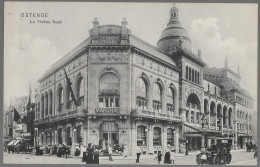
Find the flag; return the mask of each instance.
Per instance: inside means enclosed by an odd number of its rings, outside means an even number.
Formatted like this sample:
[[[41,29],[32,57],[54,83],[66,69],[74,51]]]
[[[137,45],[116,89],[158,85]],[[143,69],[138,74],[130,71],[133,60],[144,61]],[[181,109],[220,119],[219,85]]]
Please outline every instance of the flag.
[[[63,68],[65,75],[68,85],[69,92],[71,93],[72,100],[73,100],[75,105],[78,107],[77,101],[74,95],[71,85],[72,85],[67,75],[65,68]]]
[[[31,104],[31,83],[30,85],[29,94],[27,106],[26,105],[27,109]]]
[[[20,115],[15,108],[13,108],[14,114],[14,121],[16,122],[22,117]]]

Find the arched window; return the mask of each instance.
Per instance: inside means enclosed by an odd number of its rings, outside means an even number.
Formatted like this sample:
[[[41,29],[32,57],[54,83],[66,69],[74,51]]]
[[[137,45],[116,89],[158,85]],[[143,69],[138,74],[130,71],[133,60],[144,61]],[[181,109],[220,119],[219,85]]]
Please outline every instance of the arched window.
[[[106,72],[108,73],[103,74],[100,79],[99,82],[100,82],[99,89],[100,87],[99,94],[99,106],[102,107],[119,107],[119,99],[120,83],[119,79],[117,75],[111,72]]]
[[[39,101],[37,106],[38,108],[38,114],[37,118],[40,119],[40,103]]]
[[[42,95],[41,100],[41,108],[42,106],[41,111],[41,119],[45,118],[44,117],[44,95]]]
[[[69,109],[72,110],[73,109],[73,105],[74,103],[72,97],[71,91],[69,91]]]
[[[194,82],[194,70],[192,68],[192,82]]]
[[[195,75],[194,80],[195,83],[197,83],[197,71],[194,71]]]
[[[146,146],[147,144],[147,131],[146,126],[140,125],[141,126],[137,126],[137,145],[139,145]]]
[[[78,95],[78,104],[79,106],[83,106],[84,98],[84,89],[85,91],[84,87],[85,87],[83,78],[80,78],[78,81],[78,86],[77,84],[78,88],[77,92],[78,91],[77,93]]]
[[[45,97],[45,116],[48,116],[48,94],[46,92]]]
[[[71,146],[72,144],[72,140],[71,127],[69,127],[65,130],[67,131],[66,137],[67,141],[66,139],[67,142],[67,145]]]
[[[194,123],[195,119],[195,116],[194,111],[191,111],[191,123]]]
[[[162,89],[160,85],[158,84],[160,83],[155,83],[153,89],[154,97],[153,106],[154,110],[159,112],[160,113],[161,113],[162,101]]]
[[[76,130],[77,136],[76,134],[77,138],[77,143],[81,144],[79,143],[81,143],[83,138],[81,137],[83,136],[82,133],[82,125],[79,125]]]
[[[50,100],[49,105],[50,103],[49,108],[49,114],[52,115],[52,105],[53,95],[51,90],[49,97],[50,95],[49,102]]]
[[[198,72],[197,78],[198,76],[197,83],[200,84],[200,73]]]
[[[146,111],[147,105],[147,85],[143,78],[138,78],[136,84],[136,103],[138,108],[145,109]]]
[[[162,145],[161,140],[161,128],[158,127],[154,127],[153,130],[153,146],[161,146]]]
[[[174,100],[175,96],[175,93],[173,89],[174,88],[169,87],[167,91],[167,109],[168,113],[172,114],[173,116],[174,112],[174,110],[175,104],[174,102],[175,98]]]
[[[171,128],[168,128],[167,131],[167,145],[175,146],[174,145],[174,138],[175,130]]]
[[[186,66],[186,78],[188,81],[188,66]]]
[[[61,112],[63,108],[64,98],[64,92],[62,87],[60,87],[59,90],[59,111]]]
[[[63,144],[62,137],[62,128],[59,128],[58,131],[58,144]]]
[[[52,146],[53,142],[53,138],[52,140],[53,136],[52,137],[53,130],[51,128],[49,132],[50,134],[49,133],[50,139],[50,143]]]
[[[186,110],[186,122],[189,122],[189,110]]]
[[[191,82],[191,68],[189,68],[189,79]]]

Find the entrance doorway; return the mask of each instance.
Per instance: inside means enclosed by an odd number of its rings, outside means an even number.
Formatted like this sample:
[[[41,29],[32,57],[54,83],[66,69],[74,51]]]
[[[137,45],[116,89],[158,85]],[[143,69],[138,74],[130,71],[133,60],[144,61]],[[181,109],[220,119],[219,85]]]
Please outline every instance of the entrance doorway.
[[[112,149],[114,145],[117,144],[118,144],[118,133],[108,132],[104,132],[102,136],[103,138],[103,140],[107,141],[108,145],[112,144],[111,145]]]
[[[101,141],[105,141],[106,142],[106,146],[107,148],[110,144],[113,149],[114,145],[119,144],[118,139],[119,141],[118,131],[118,127],[116,123],[114,122],[103,122],[103,124],[101,124],[100,129],[100,139]]]

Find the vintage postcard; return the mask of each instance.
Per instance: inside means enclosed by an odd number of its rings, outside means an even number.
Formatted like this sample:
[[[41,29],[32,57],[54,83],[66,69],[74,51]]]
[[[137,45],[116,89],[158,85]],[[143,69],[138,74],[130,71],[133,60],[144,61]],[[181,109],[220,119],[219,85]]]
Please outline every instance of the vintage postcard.
[[[199,3],[97,2],[5,2],[4,7],[4,110],[3,139],[4,143],[3,158],[4,164],[122,164],[155,165],[161,164],[194,165],[208,164],[257,165],[257,55],[258,3]]]

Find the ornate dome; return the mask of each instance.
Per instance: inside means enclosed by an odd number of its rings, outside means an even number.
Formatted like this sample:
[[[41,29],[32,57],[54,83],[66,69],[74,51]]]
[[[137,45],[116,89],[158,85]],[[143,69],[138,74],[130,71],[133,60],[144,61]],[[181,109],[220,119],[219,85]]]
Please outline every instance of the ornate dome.
[[[163,31],[157,43],[157,48],[167,53],[169,53],[176,50],[176,47],[180,46],[180,42],[182,45],[182,47],[186,48],[190,50],[191,50],[191,41],[188,36],[186,30],[182,27],[178,17],[179,12],[178,8],[174,5],[173,6],[170,10],[170,18],[166,28]]]

